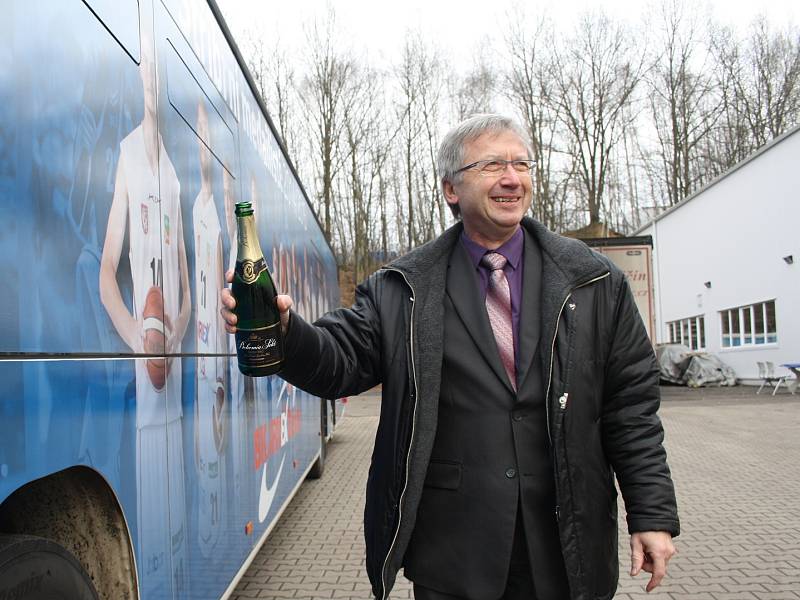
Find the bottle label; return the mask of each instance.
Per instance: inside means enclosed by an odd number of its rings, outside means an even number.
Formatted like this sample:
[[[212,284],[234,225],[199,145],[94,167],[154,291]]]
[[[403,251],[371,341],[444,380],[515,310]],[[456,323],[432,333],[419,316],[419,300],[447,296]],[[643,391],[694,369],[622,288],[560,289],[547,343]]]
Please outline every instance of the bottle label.
[[[283,357],[283,347],[279,321],[273,325],[261,328],[247,329],[238,328],[236,334],[238,361],[250,368],[255,368],[269,366],[281,361]]]
[[[262,256],[259,260],[255,261],[245,259],[239,263],[240,268],[239,271],[240,276],[243,282],[247,284],[251,284],[255,282],[263,271],[267,269],[266,261]]]

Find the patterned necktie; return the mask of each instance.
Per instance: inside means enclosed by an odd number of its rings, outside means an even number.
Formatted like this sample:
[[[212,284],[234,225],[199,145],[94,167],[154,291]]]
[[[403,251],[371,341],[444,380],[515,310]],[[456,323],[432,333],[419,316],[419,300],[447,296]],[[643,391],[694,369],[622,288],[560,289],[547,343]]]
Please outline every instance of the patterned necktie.
[[[506,258],[499,253],[489,252],[482,257],[481,265],[490,270],[490,278],[485,303],[491,326],[495,337],[501,360],[514,390],[516,389],[514,350],[511,303],[510,287],[503,269],[507,262]]]

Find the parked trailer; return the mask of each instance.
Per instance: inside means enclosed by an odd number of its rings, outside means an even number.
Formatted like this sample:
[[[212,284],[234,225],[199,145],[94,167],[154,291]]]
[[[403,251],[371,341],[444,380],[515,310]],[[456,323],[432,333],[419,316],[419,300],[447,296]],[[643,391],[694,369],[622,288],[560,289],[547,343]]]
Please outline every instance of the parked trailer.
[[[585,243],[608,258],[625,273],[631,288],[638,309],[646,328],[651,341],[655,346],[654,291],[654,281],[652,263],[652,256],[653,244],[651,236],[637,236],[635,237],[619,237],[582,239]]]

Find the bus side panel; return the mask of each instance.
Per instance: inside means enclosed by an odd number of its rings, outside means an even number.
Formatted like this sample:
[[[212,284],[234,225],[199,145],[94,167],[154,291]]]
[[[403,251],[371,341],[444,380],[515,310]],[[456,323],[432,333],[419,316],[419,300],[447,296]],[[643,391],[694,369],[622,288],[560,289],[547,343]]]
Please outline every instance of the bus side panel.
[[[132,360],[86,361],[60,360],[65,354],[86,353],[109,356],[130,351],[116,331],[100,296],[100,267],[104,234],[114,189],[114,176],[123,137],[142,116],[143,98],[139,67],[139,13],[136,0],[122,0],[116,8],[126,16],[124,30],[117,40],[86,3],[36,0],[24,3],[10,3],[0,22],[0,32],[4,41],[0,49],[0,281],[0,351],[14,360],[25,354],[27,359],[0,362],[0,502],[24,483],[74,465],[87,465],[101,472],[122,502],[135,533],[136,497],[132,474],[135,466],[128,423],[134,400]],[[130,290],[123,286],[120,291],[123,302],[130,302]]]
[[[10,4],[10,18],[4,13],[2,54],[0,120],[0,171],[3,183],[0,189],[0,246],[0,276],[5,294],[0,315],[0,352],[116,352],[125,350],[99,300],[99,262],[122,137],[142,118],[142,86],[136,62],[82,2],[35,1]],[[138,18],[129,23],[138,38]],[[138,46],[130,51],[138,56]]]
[[[302,192],[207,4],[199,0],[62,2],[53,0],[14,3],[0,25],[5,42],[0,49],[0,250],[0,351],[14,359],[0,362],[0,501],[29,481],[78,464],[100,471],[119,497],[132,534],[142,598],[217,598],[224,592],[261,535],[270,528],[319,450],[319,400],[274,377],[251,379],[238,373],[233,337],[223,332],[218,303],[223,271],[234,266],[236,249],[233,202],[253,201],[264,253],[280,290],[293,296],[297,309],[311,320],[337,304],[336,265]],[[76,352],[96,355],[98,360],[65,359]]]
[[[291,294],[299,311],[313,319],[330,308],[337,294],[335,262],[301,190],[207,4],[170,0],[154,4],[159,88],[159,130],[178,185],[193,309],[181,351],[195,356],[182,360],[180,389],[187,488],[182,499],[171,494],[170,503],[184,503],[187,528],[188,581],[175,586],[175,597],[184,597],[182,589],[190,589],[191,598],[216,598],[223,592],[254,545],[274,522],[319,450],[320,401],[276,377],[250,379],[238,371],[233,337],[220,332],[214,285],[208,283],[219,270],[210,256],[221,246],[222,271],[234,268],[237,248],[234,202],[252,202],[262,249],[279,291]],[[220,404],[213,391],[224,388]],[[162,164],[162,190],[167,187]]]
[[[85,466],[98,472],[107,481],[120,503],[131,535],[141,582],[147,580],[154,597],[170,597],[171,577],[168,573],[171,542],[164,533],[167,529],[168,482],[181,477],[167,443],[166,425],[143,431],[136,427],[135,360],[22,360],[0,362],[0,378],[4,383],[2,410],[3,443],[0,447],[0,502],[26,483],[75,466]]]
[[[0,425],[0,502],[25,483],[73,466],[82,465],[95,469],[108,481],[123,504],[135,512],[135,484],[129,477],[136,465],[132,439],[134,414],[133,361],[64,361],[0,361],[0,379],[3,383]]]

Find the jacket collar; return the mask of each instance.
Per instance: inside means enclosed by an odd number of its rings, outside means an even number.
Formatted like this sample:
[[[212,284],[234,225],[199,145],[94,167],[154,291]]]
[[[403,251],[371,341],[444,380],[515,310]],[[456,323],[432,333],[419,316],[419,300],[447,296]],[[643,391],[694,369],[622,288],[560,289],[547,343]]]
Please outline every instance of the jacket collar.
[[[391,269],[399,270],[405,274],[408,281],[416,293],[425,290],[430,284],[435,286],[437,281],[444,291],[445,282],[441,276],[446,272],[446,268],[454,245],[458,240],[463,227],[462,223],[459,221],[433,240],[420,246],[391,262],[387,267]]]
[[[543,294],[548,294],[548,287],[552,291],[558,290],[571,289],[607,272],[607,265],[597,254],[583,242],[556,234],[537,221],[526,217],[521,223],[537,241],[542,251],[543,267]]]
[[[563,297],[566,291],[603,274],[608,271],[606,264],[590,248],[580,241],[563,237],[552,232],[536,220],[527,217],[522,220],[522,225],[537,241],[542,251],[543,259],[543,272],[542,279],[544,296],[550,293]],[[389,267],[403,272],[416,292],[422,291],[430,285],[440,285],[444,288],[443,276],[454,245],[458,240],[464,225],[459,221],[435,239],[413,250],[392,262]]]

